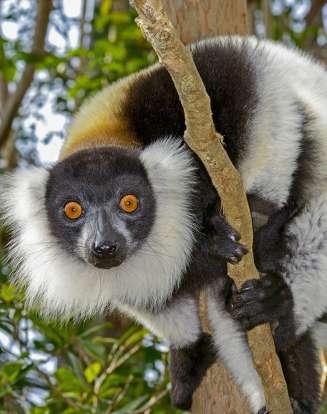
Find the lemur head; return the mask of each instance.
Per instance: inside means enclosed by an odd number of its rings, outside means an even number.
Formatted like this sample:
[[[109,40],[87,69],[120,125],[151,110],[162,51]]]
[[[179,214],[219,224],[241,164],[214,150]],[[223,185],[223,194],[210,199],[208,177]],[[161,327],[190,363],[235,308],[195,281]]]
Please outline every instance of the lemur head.
[[[87,316],[108,306],[119,303],[137,306],[155,306],[166,301],[180,281],[191,254],[196,223],[191,204],[194,185],[194,168],[189,151],[174,139],[166,139],[155,143],[142,150],[113,147],[101,147],[79,151],[56,164],[49,170],[38,168],[17,172],[4,178],[5,189],[1,200],[4,205],[5,217],[16,233],[9,250],[9,255],[17,269],[14,274],[14,280],[26,286],[28,299],[32,303],[38,302],[45,313],[72,317]]]
[[[131,256],[145,244],[154,223],[156,208],[156,201],[154,191],[148,177],[145,167],[135,152],[116,148],[99,148],[95,150],[83,150],[58,163],[49,173],[46,189],[45,202],[50,231],[64,250],[69,252],[87,263],[99,268],[110,268],[118,266]]]

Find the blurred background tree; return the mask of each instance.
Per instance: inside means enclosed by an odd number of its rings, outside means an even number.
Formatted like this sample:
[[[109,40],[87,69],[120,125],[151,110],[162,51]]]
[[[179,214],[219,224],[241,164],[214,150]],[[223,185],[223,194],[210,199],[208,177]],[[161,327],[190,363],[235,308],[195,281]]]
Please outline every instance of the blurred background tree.
[[[56,160],[68,124],[72,115],[86,98],[105,86],[122,77],[146,67],[155,61],[156,57],[134,23],[135,13],[129,9],[128,0],[20,0],[0,0],[0,174],[25,164],[46,165]],[[0,230],[0,413],[121,413],[178,413],[171,408],[168,395],[169,385],[167,374],[167,346],[142,329],[126,322],[122,324],[110,316],[107,321],[88,321],[79,326],[47,323],[35,314],[24,309],[23,298],[7,280],[11,269],[2,260],[8,236],[4,229]],[[313,53],[323,64],[327,64],[327,0],[248,0],[251,31],[258,36],[280,40],[291,46],[298,46]]]

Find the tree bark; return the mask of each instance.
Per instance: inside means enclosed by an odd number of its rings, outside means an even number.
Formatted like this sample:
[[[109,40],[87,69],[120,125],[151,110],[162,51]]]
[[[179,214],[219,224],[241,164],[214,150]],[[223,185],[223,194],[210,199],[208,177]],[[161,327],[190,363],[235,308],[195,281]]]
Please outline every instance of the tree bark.
[[[311,3],[311,7],[305,19],[307,25],[309,26],[313,24],[318,14],[322,12],[322,7],[326,4],[326,0],[313,0]]]
[[[208,37],[232,34],[246,35],[248,33],[247,20],[246,0],[163,0],[163,3],[174,26],[177,30],[183,43],[186,44]]]
[[[172,77],[182,103],[185,115],[186,125],[185,141],[199,156],[207,169],[222,200],[225,214],[229,222],[240,231],[243,237],[242,241],[248,248],[252,247],[253,234],[250,213],[240,177],[230,161],[222,145],[223,139],[215,130],[211,115],[210,100],[206,93],[200,77],[194,65],[191,55],[182,45],[163,8],[160,0],[134,0],[134,4],[140,16],[137,21],[143,32],[152,45],[162,63],[167,69]],[[279,361],[276,354],[269,326],[260,326],[249,333],[249,343],[254,356],[255,364],[263,380],[268,406],[273,412],[286,414],[291,412],[286,386]],[[230,413],[249,413],[247,403],[223,366],[219,363],[210,369],[205,379],[194,396],[192,412],[197,414]],[[229,17],[233,22],[232,28],[238,27],[242,34],[246,32],[246,1],[233,2],[227,1],[213,1],[212,4],[220,3],[226,15],[224,16],[216,10],[216,17],[220,16],[226,24]],[[230,268],[229,272],[239,287],[249,276],[258,275],[255,268],[252,254],[248,254],[239,265]],[[187,26],[195,25],[196,14],[190,11],[190,19],[183,23]],[[181,30],[184,41],[194,41],[193,37]],[[207,10],[211,10],[207,2],[196,2],[197,13],[201,8],[200,4],[204,4]],[[240,19],[237,25],[232,13],[237,10]],[[173,3],[167,0],[171,16]],[[201,307],[205,309],[205,300],[201,300]],[[185,1],[190,8],[194,2]],[[180,23],[177,12],[175,22]],[[198,33],[203,33],[204,29],[202,25]],[[186,13],[187,9],[181,4],[181,8]],[[236,2],[241,9],[235,9]]]

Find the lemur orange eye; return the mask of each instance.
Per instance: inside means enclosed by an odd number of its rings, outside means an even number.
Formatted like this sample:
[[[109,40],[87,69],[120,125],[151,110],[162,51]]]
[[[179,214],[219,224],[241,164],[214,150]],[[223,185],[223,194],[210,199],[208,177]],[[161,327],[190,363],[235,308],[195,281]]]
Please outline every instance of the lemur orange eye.
[[[120,201],[120,207],[124,212],[129,213],[133,213],[138,207],[139,202],[138,198],[134,195],[130,194],[123,196],[122,199]]]
[[[81,205],[77,202],[73,201],[69,202],[64,206],[64,212],[67,218],[72,219],[70,220],[75,220],[81,217],[82,213],[82,209]]]

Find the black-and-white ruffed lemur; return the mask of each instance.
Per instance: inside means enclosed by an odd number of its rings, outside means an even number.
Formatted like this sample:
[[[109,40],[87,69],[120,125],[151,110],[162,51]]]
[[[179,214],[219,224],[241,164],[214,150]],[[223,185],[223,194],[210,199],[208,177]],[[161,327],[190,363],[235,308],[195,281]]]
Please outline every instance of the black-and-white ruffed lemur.
[[[220,201],[202,164],[183,142],[184,116],[175,88],[166,70],[158,64],[115,83],[99,93],[82,106],[71,126],[58,163],[49,169],[37,168],[16,172],[5,178],[2,200],[6,217],[16,233],[9,250],[13,263],[18,266],[13,279],[26,287],[29,302],[40,304],[45,314],[63,317],[85,317],[112,307],[132,317],[169,342],[171,350],[172,400],[175,405],[186,408],[190,406],[193,392],[217,351],[250,401],[253,413],[265,413],[265,399],[260,380],[252,364],[242,325],[248,329],[262,322],[272,322],[276,344],[279,349],[295,412],[316,413],[319,389],[315,368],[316,358],[310,334],[327,309],[327,71],[307,56],[272,42],[248,38],[231,37],[205,40],[192,47],[195,62],[209,94],[216,128],[224,135],[227,152],[241,174],[254,213],[274,212],[268,222],[256,235],[256,258],[259,269],[267,273],[261,280],[248,282],[238,293],[226,273],[226,261],[237,262],[246,251],[235,232],[219,213]],[[212,326],[212,339],[202,333],[197,306],[197,294],[200,288],[207,289],[209,318]]]

